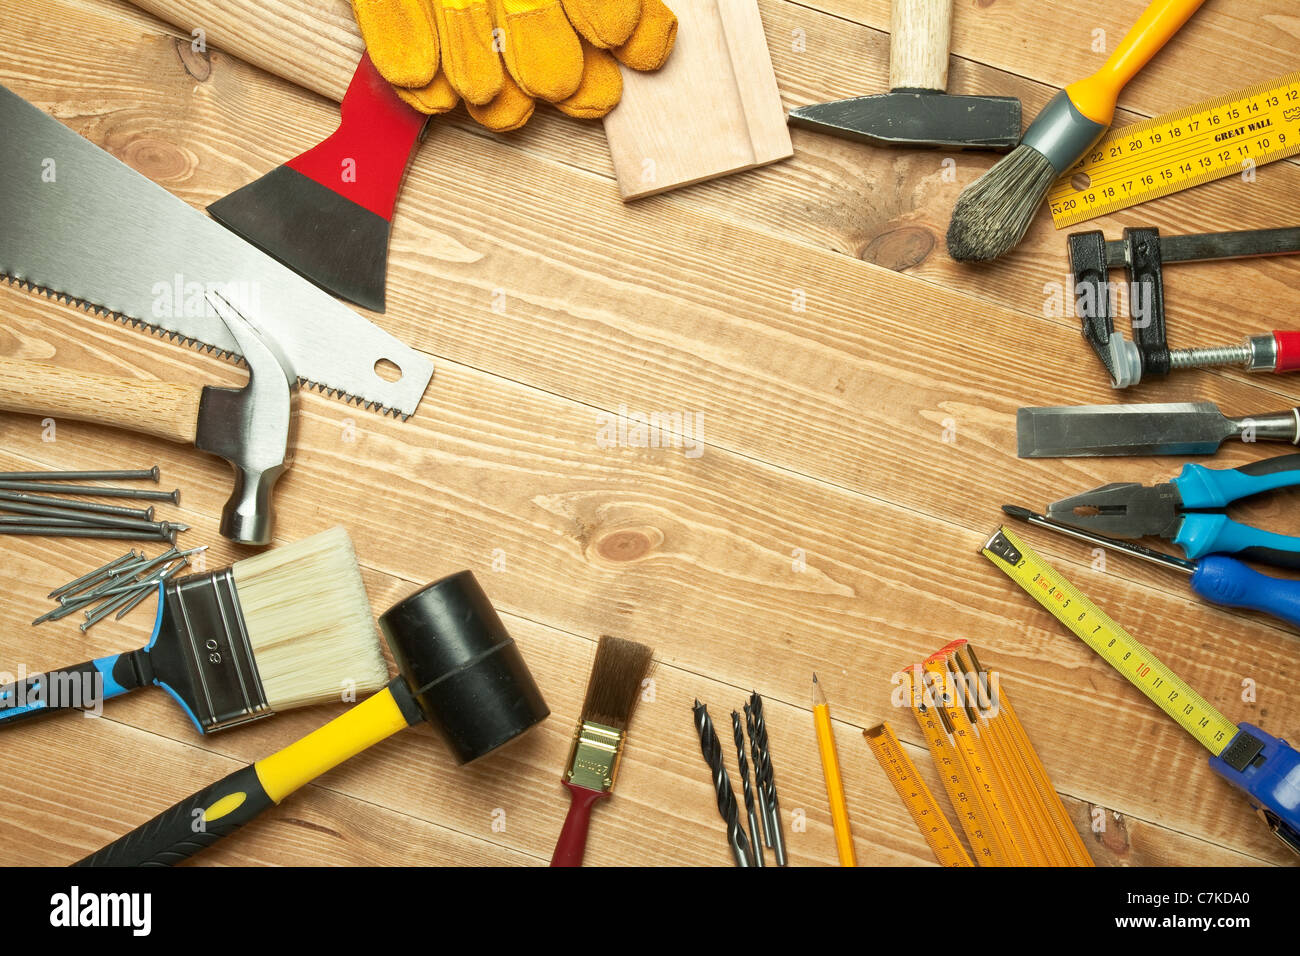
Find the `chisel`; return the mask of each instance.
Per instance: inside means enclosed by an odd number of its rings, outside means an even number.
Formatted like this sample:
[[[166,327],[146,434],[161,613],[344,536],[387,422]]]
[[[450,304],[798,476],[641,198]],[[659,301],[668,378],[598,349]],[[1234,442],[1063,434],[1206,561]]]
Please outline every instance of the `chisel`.
[[[1025,458],[1214,454],[1224,440],[1234,436],[1246,442],[1269,440],[1300,444],[1300,408],[1236,418],[1224,416],[1214,403],[1176,403],[1168,404],[1127,404],[1067,407],[1028,407],[1017,410],[1018,457]]]

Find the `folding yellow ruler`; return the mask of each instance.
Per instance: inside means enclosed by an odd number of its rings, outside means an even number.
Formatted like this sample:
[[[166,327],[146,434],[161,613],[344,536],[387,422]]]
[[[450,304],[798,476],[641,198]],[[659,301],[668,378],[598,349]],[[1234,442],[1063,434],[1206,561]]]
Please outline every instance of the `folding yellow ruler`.
[[[973,867],[973,862],[962,846],[955,831],[889,725],[885,722],[863,731],[867,743],[942,867]]]
[[[1110,131],[1081,161],[1058,180],[1048,193],[1048,203],[1057,229],[1069,226],[1200,184],[1233,175],[1300,152],[1300,70],[1169,114]]]

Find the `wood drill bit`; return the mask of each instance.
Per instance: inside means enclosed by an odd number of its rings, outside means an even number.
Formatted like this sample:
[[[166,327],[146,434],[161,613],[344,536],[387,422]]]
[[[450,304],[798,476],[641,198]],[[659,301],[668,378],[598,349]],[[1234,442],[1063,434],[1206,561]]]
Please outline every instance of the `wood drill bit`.
[[[762,840],[755,804],[754,794],[751,785],[748,763],[746,756],[745,733],[740,714],[733,710],[731,714],[734,738],[737,752],[739,773],[751,838],[751,846],[754,852],[754,862],[757,867],[763,867],[765,863],[761,840]]]
[[[771,827],[771,818],[768,810],[767,793],[763,786],[761,776],[762,754],[758,746],[752,710],[750,703],[745,703],[743,707],[752,755],[759,813],[763,829],[763,845],[768,848],[772,848]]]
[[[762,697],[752,691],[750,701],[744,709],[751,720],[750,728],[751,740],[760,752],[755,763],[755,777],[765,797],[767,816],[766,822],[772,845],[779,866],[786,866],[788,862],[772,765],[763,709]]]
[[[723,760],[720,742],[705,706],[696,700],[693,707],[695,727],[699,736],[703,756],[711,771],[719,811],[726,824],[728,840],[737,866],[748,867],[752,865],[751,851],[740,818],[738,805]]]

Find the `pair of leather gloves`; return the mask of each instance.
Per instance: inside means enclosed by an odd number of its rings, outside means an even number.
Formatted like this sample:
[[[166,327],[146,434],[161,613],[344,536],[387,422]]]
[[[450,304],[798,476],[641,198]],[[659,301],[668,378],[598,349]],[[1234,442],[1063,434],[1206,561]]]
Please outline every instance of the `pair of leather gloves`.
[[[566,114],[582,118],[599,118],[612,110],[622,96],[621,64],[640,71],[659,69],[672,49],[678,20],[662,0],[351,0],[354,13],[374,66],[404,101],[428,115],[451,111],[462,98],[472,118],[495,132],[518,129],[532,116],[535,99],[549,101]]]

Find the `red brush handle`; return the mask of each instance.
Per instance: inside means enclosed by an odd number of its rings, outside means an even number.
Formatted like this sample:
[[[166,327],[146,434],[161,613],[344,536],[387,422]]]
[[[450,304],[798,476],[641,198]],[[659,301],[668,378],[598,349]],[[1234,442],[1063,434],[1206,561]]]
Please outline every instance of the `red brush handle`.
[[[372,65],[368,54],[364,54],[342,101],[340,127],[319,145],[284,164],[385,219],[390,220],[404,173],[411,154],[429,117],[404,103]]]
[[[1294,331],[1274,331],[1273,335],[1277,346],[1277,363],[1274,371],[1279,373],[1300,370],[1300,332]]]
[[[580,867],[583,861],[592,808],[597,801],[608,796],[608,792],[590,789],[565,782],[564,786],[571,792],[571,804],[550,863],[550,867]]]

